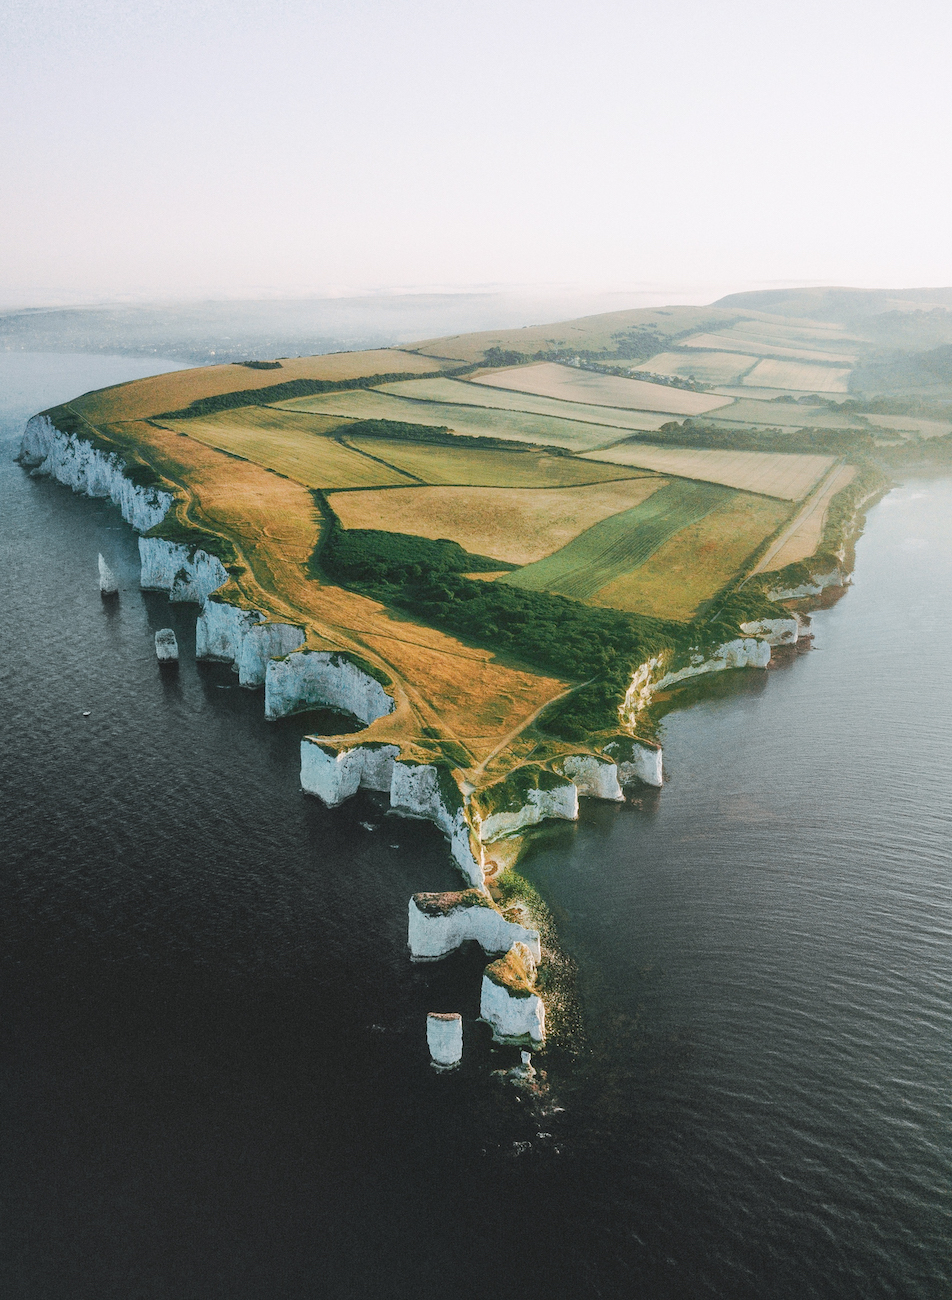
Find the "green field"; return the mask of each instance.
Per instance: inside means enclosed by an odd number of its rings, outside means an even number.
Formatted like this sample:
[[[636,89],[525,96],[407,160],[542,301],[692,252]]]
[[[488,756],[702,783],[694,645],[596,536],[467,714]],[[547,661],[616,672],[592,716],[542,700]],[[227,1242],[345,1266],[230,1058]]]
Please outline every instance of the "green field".
[[[609,583],[642,565],[670,538],[726,502],[733,494],[725,488],[705,483],[682,482],[668,484],[639,505],[601,521],[549,556],[497,581],[532,590],[553,592],[583,601],[589,599]]]
[[[381,419],[446,427],[465,435],[488,436],[542,445],[557,446],[576,451],[586,451],[617,442],[620,436],[618,428],[500,409],[491,409],[401,398],[376,390],[351,390],[319,396],[302,398],[279,404],[279,409],[297,412],[311,412],[346,419]]]
[[[669,414],[590,405],[501,389],[475,383],[437,377],[430,379],[403,381],[380,385],[375,391],[412,399],[534,414],[635,431],[655,431],[671,418]]]
[[[265,408],[252,407],[200,419],[164,422],[167,427],[216,449],[228,452],[292,479],[308,488],[344,488],[385,486],[412,483],[412,477],[346,447],[314,426],[338,423],[314,417],[309,421]]]
[[[570,487],[644,476],[645,471],[630,467],[587,461],[530,450],[482,449],[477,447],[422,444],[379,438],[355,437],[346,441],[358,451],[376,457],[406,474],[431,485],[480,486],[511,488],[551,488]]]

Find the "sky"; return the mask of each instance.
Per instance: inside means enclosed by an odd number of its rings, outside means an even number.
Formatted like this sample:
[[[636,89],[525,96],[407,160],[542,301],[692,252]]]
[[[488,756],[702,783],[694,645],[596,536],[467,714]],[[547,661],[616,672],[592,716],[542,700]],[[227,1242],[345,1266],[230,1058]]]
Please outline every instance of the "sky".
[[[0,68],[0,304],[37,305],[56,302],[568,285],[694,293],[702,301],[739,288],[799,283],[917,286],[952,284],[949,142],[952,137],[952,6],[934,0],[760,0],[585,0],[456,0],[270,0],[4,0]]]

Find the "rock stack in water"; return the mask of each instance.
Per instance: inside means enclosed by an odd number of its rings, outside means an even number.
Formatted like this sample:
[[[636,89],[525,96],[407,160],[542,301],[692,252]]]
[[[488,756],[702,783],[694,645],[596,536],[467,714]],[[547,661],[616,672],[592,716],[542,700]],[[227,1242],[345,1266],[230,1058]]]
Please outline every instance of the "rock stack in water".
[[[100,591],[102,596],[114,596],[118,594],[118,582],[114,574],[105,561],[101,553],[98,556],[98,566]]]
[[[172,663],[178,661],[178,649],[177,640],[173,629],[167,628],[158,631],[155,635],[155,652],[159,663]]]
[[[457,1013],[431,1013],[427,1017],[427,1043],[433,1063],[441,1068],[448,1068],[458,1064],[462,1056],[462,1044],[463,1038],[461,1016]]]

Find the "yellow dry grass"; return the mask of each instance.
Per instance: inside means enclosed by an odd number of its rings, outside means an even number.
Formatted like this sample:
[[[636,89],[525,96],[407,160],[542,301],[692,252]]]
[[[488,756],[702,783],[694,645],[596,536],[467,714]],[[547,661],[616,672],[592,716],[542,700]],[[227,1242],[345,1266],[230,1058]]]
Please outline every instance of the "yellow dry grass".
[[[600,589],[588,603],[664,618],[688,620],[705,601],[709,600],[743,569],[746,561],[783,522],[790,512],[790,506],[775,500],[740,493],[697,522],[682,529],[638,568]]]
[[[395,490],[336,493],[330,501],[345,528],[377,528],[435,539],[447,538],[459,542],[467,551],[519,565],[531,564],[563,546],[598,521],[639,504],[666,482],[663,478],[653,477],[583,487],[552,489],[420,487]]]
[[[850,370],[829,366],[816,365],[782,360],[764,359],[743,378],[742,385],[818,393],[847,393]]]
[[[133,442],[140,456],[181,489],[188,500],[185,522],[210,530],[232,541],[245,568],[228,587],[250,607],[262,609],[274,618],[305,625],[309,647],[353,652],[387,672],[393,678],[397,712],[373,725],[372,736],[409,744],[420,743],[424,727],[435,727],[439,735],[463,741],[477,759],[492,751],[498,742],[566,689],[566,683],[496,659],[490,651],[474,647],[329,582],[310,579],[307,567],[322,523],[309,489],[246,461],[236,459],[165,428],[134,422],[100,426],[120,447]]]
[[[831,457],[816,455],[658,447],[644,444],[627,444],[588,454],[582,458],[655,470],[660,473],[722,484],[742,490],[797,501],[807,494],[817,481],[835,463]]]
[[[696,415],[729,405],[730,398],[696,393],[668,386],[614,376],[549,362],[540,362],[480,374],[474,383],[591,405],[668,413],[674,415]]]
[[[169,428],[207,445],[247,459],[289,477],[309,488],[337,488],[381,486],[412,483],[411,477],[323,435],[329,427],[339,427],[340,422],[326,417],[293,414],[268,408],[251,407],[222,413],[208,418],[166,422]]]
[[[378,457],[407,474],[430,485],[551,488],[602,482],[637,475],[638,471],[532,450],[481,449],[477,447],[424,444],[377,438],[354,437],[347,439],[349,445],[366,454]]]
[[[835,467],[818,487],[774,544],[756,566],[755,571],[766,572],[780,569],[791,563],[808,559],[815,553],[821,544],[824,526],[830,502],[835,495],[852,481],[858,471],[853,465],[841,465]]]
[[[507,391],[480,384],[478,378],[473,382],[436,377],[380,385],[377,391],[400,397],[453,405],[462,405],[520,412],[614,428],[656,431],[670,417],[664,412],[655,413],[592,405],[542,397],[528,393]]]
[[[253,390],[301,378],[339,380],[389,373],[423,374],[438,371],[438,361],[393,349],[380,349],[283,360],[279,370],[255,370],[236,364],[188,369],[138,380],[94,392],[70,404],[92,421],[143,419],[166,411],[184,408],[197,399],[236,391]]]

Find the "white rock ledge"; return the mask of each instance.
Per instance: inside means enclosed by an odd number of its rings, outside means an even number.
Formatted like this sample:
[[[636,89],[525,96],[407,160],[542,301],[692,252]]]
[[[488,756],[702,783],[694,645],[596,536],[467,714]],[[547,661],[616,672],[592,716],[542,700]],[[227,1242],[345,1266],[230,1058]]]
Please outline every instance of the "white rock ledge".
[[[191,553],[186,545],[160,538],[140,537],[138,542],[140,557],[140,586],[145,590],[159,590],[167,592],[170,601],[202,603],[216,590],[228,581],[228,573],[219,559],[200,548]]]
[[[178,662],[179,653],[176,635],[173,629],[167,628],[155,632],[155,650],[157,659],[161,663]]]
[[[518,1043],[539,1047],[543,1045],[545,1037],[545,1009],[542,1000],[535,991],[536,966],[533,955],[525,944],[517,942],[504,957],[487,967],[481,984],[480,1018],[491,1026],[495,1040],[510,1043]]]
[[[146,532],[162,520],[173,503],[173,495],[153,487],[139,487],[124,475],[125,464],[118,454],[97,449],[88,441],[77,435],[58,431],[46,415],[36,415],[28,421],[23,434],[19,459],[37,475],[49,476],[80,493],[96,498],[108,498],[119,508],[123,518],[140,533]]]
[[[650,704],[653,694],[696,676],[737,668],[766,668],[771,658],[771,646],[766,640],[750,637],[740,637],[719,645],[706,659],[700,652],[692,655],[687,665],[675,671],[666,671],[666,664],[671,661],[662,657],[653,658],[640,665],[633,675],[620,712],[622,721],[632,726],[636,721],[638,713]]]
[[[767,619],[744,623],[740,624],[740,630],[747,636],[763,638],[770,647],[795,644],[800,634],[800,627],[798,619],[794,617],[789,618]]]
[[[239,684],[250,689],[265,685],[268,661],[274,657],[285,656],[303,645],[305,637],[303,629],[294,625],[269,621],[261,611],[244,609],[210,596],[205,602],[196,624],[196,655],[197,659],[231,663],[239,677]]]
[[[416,894],[409,901],[408,943],[413,960],[436,960],[447,955],[469,941],[477,941],[487,954],[507,953],[514,943],[524,943],[534,961],[539,961],[541,951],[539,932],[508,920],[485,894],[474,888],[461,892]]]
[[[270,659],[267,664],[265,679],[265,717],[274,720],[314,706],[324,706],[351,713],[367,725],[393,711],[395,702],[376,679],[356,665],[344,653],[298,650],[280,659]]]
[[[301,743],[301,784],[304,791],[317,796],[329,807],[337,806],[357,792],[360,787],[390,793],[392,784],[394,761],[399,755],[398,745],[371,743],[344,748],[339,748],[322,741],[319,737],[305,737]]]
[[[119,588],[117,579],[100,552],[98,556],[98,563],[99,585],[101,594],[105,596],[117,595]]]

